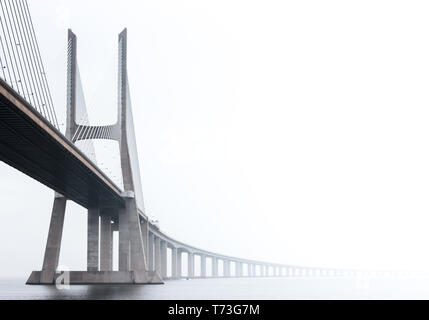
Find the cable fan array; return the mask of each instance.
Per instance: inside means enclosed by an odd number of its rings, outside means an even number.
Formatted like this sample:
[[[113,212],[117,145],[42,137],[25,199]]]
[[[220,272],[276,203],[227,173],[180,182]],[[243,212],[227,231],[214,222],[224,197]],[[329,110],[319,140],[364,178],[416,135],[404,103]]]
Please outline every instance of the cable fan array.
[[[41,54],[27,0],[0,0],[0,77],[60,132],[64,125],[59,123],[55,110]],[[93,127],[89,120],[80,73],[77,66],[76,77],[76,87],[75,98],[77,130],[71,140],[85,155],[114,181],[120,187],[124,187],[120,167],[120,157],[112,157],[111,152],[108,158],[113,161],[105,161],[101,164],[97,163],[96,150],[92,136],[107,138],[112,134],[112,127],[107,126]],[[71,55],[71,42],[68,46],[68,54]],[[102,151],[106,151],[109,147],[105,146]]]
[[[27,0],[0,0],[0,61],[1,69],[0,76],[46,119],[59,130],[58,120],[55,112],[51,95],[34,28],[28,5]]]
[[[80,75],[79,68],[77,68],[76,95],[76,122],[79,127],[76,131],[72,140],[79,149],[91,160],[97,165],[97,159],[94,146],[93,140],[88,139],[91,132],[88,128],[90,128],[90,123],[85,100],[81,79]]]

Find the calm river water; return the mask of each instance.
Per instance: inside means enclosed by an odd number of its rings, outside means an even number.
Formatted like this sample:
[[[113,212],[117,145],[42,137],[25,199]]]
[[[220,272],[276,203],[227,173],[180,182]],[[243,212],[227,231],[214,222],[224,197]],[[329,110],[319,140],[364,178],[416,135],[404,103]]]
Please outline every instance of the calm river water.
[[[56,300],[60,299],[121,300],[225,300],[289,300],[302,299],[306,300],[333,299],[349,300],[353,299],[429,299],[429,279],[425,278],[373,279],[278,279],[270,278],[268,279],[219,279],[170,281],[162,286],[73,286],[69,289],[61,290],[48,286],[25,286],[25,280],[20,279],[12,280],[0,280],[0,300]]]

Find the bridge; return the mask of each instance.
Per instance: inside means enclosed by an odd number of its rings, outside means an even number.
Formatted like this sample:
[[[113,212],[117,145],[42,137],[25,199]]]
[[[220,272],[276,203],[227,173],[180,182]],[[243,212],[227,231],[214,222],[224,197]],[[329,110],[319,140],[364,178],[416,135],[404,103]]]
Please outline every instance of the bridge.
[[[70,271],[70,284],[161,284],[167,279],[225,277],[330,277],[355,275],[357,271],[304,267],[257,261],[224,255],[197,248],[174,239],[166,234],[146,215],[142,190],[127,70],[127,30],[122,31],[118,39],[118,114],[116,124],[103,126],[91,126],[87,116],[77,60],[77,36],[69,29],[68,38],[67,77],[67,117],[65,134],[60,131],[28,5],[26,0],[0,1],[0,64],[2,68],[0,83],[0,160],[55,191],[52,214],[42,270],[33,272],[28,280],[28,284],[54,284],[64,274],[58,267],[67,202],[72,201],[87,209],[88,215],[87,246],[87,271]],[[94,140],[115,140],[119,145],[121,164],[121,183],[117,183],[97,165],[92,144]],[[119,267],[113,270],[113,243],[114,233],[118,233]],[[182,266],[183,255],[187,255],[187,271]],[[196,257],[200,257],[200,270],[196,270]],[[169,253],[171,263],[167,263]]]

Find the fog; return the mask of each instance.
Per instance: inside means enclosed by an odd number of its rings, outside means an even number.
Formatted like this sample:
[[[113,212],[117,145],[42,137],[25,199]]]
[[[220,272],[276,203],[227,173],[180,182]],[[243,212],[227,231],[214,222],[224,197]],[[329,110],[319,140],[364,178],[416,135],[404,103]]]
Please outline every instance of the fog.
[[[173,1],[29,0],[35,26],[58,116],[65,122],[67,28],[71,27],[78,37],[79,63],[90,118],[93,124],[107,124],[115,121],[117,104],[117,34],[128,27],[129,55],[128,68],[146,207],[149,215],[159,220],[164,231],[179,240],[201,248],[229,255],[272,262],[323,267],[413,270],[428,268],[429,180],[429,75],[429,4],[424,1],[199,1]],[[4,164],[0,164],[1,231],[0,236],[0,277],[25,277],[33,270],[41,268],[53,201],[53,192]],[[78,271],[86,268],[86,216],[84,208],[70,204],[67,210],[61,264]]]

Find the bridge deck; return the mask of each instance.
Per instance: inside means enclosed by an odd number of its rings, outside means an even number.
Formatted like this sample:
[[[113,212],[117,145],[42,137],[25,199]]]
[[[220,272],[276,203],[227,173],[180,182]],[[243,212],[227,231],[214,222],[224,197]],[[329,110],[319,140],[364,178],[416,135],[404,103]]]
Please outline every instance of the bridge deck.
[[[16,92],[0,79],[0,160],[31,177],[73,201],[87,208],[92,207],[120,207],[124,205],[120,189],[62,134],[46,120]]]

